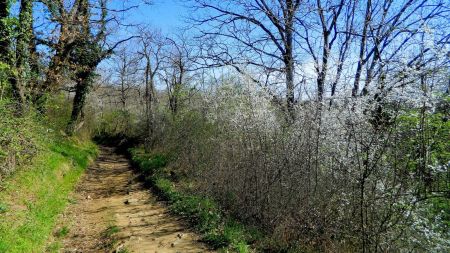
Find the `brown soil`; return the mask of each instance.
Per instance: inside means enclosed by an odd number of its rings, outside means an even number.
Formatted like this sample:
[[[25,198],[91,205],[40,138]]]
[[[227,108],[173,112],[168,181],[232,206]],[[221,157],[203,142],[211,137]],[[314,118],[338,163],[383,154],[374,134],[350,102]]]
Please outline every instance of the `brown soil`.
[[[187,228],[185,224],[177,218],[171,215],[163,204],[157,202],[156,197],[137,180],[136,176],[132,171],[128,161],[124,156],[115,154],[111,148],[103,148],[97,161],[88,170],[77,187],[73,197],[74,203],[69,206],[60,222],[59,230],[66,225],[69,231],[62,241],[62,252],[149,252],[153,253],[180,252],[185,253],[196,252],[212,252],[203,244],[198,241],[199,237]],[[118,233],[110,233],[117,229]]]

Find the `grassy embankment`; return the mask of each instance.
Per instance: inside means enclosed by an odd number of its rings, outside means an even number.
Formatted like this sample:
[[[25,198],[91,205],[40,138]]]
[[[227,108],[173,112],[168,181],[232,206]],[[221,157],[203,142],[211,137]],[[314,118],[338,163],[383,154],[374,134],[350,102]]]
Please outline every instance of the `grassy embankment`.
[[[73,189],[80,176],[96,153],[96,146],[89,142],[78,142],[74,140],[66,140],[60,139],[49,145],[49,149],[44,151],[33,159],[27,170],[21,170],[6,180],[2,185],[3,189],[0,193],[1,208],[0,212],[0,252],[42,252],[47,240],[53,229],[58,214],[62,213],[69,200],[68,195]]]
[[[24,157],[29,150],[34,150],[23,162],[17,164],[11,172],[7,174],[3,173],[3,178],[0,182],[0,252],[44,252],[52,249],[45,249],[47,241],[53,230],[58,215],[62,213],[69,200],[68,195],[74,188],[76,183],[89,163],[97,155],[97,148],[92,142],[78,138],[63,137],[55,127],[52,131],[48,126],[48,122],[41,118],[32,116],[17,117],[10,113],[5,104],[0,104],[0,111],[4,112],[0,125],[0,155],[0,159],[0,166],[6,167],[10,159],[20,160],[14,157]]]

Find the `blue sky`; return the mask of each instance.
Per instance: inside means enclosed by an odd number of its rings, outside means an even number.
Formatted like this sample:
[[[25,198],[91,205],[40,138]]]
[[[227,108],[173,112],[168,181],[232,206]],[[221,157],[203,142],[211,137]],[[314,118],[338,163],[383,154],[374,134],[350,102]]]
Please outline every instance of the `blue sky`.
[[[185,5],[182,0],[151,0],[153,4],[149,5],[142,4],[142,0],[130,0],[126,1],[120,0],[112,0],[110,7],[117,9],[123,9],[141,2],[139,8],[130,10],[130,11],[124,13],[125,17],[123,17],[126,23],[141,24],[147,24],[156,29],[161,29],[165,34],[175,33],[178,29],[183,27],[186,25],[185,20],[189,13],[189,9]],[[37,23],[40,24],[43,11],[41,7],[35,8],[34,13]],[[13,15],[18,15],[19,9],[19,2],[16,2],[12,8]]]
[[[159,28],[164,32],[171,33],[176,31],[180,27],[184,27],[184,18],[188,15],[188,10],[181,1],[177,0],[153,0],[153,5],[149,5],[141,6],[138,10],[134,10],[129,14],[134,15],[129,19],[135,22],[149,24],[155,28]]]

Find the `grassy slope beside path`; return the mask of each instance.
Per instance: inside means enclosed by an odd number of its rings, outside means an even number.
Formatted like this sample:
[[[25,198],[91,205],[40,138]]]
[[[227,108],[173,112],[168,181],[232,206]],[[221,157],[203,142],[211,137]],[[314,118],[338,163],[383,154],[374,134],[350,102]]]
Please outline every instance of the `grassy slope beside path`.
[[[82,141],[75,139],[58,138],[49,144],[32,160],[31,164],[20,170],[0,185],[0,252],[43,252],[48,237],[51,233],[58,215],[62,213],[68,201],[68,195],[74,188],[76,183],[83,172],[97,153],[97,147],[90,141]]]

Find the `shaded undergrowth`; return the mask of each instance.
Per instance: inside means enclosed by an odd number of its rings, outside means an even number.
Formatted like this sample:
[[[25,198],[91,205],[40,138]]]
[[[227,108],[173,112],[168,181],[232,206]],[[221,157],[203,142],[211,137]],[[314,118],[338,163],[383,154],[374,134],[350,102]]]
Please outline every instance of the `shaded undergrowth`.
[[[226,252],[250,252],[250,245],[262,237],[262,234],[256,230],[247,227],[238,222],[221,210],[217,203],[213,199],[201,196],[190,194],[185,192],[177,186],[173,171],[167,171],[165,168],[169,161],[168,157],[163,154],[146,154],[143,149],[133,148],[128,151],[130,151],[132,161],[136,167],[144,174],[146,183],[150,184],[162,199],[168,201],[170,210],[175,214],[183,217],[190,222],[193,226],[202,236],[203,241],[215,249],[220,249]]]

